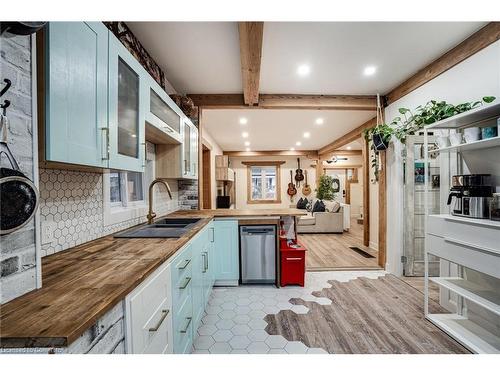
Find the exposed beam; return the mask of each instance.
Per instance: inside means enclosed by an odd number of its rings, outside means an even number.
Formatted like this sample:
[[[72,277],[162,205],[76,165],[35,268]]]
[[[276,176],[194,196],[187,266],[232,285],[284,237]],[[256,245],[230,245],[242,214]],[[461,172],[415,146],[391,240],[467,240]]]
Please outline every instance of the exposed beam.
[[[244,103],[251,106],[258,103],[259,99],[259,86],[263,36],[263,32],[264,22],[238,22],[239,30],[240,54],[242,78],[243,82],[243,87]]]
[[[362,150],[336,150],[328,153],[328,156],[335,156],[333,155],[340,156],[349,156],[360,155],[362,154]],[[324,153],[322,156],[326,156]]]
[[[323,147],[318,151],[319,155],[323,155],[336,150],[341,147],[356,140],[362,136],[362,132],[366,129],[372,128],[372,127],[376,126],[376,116],[358,127],[347,133],[333,142]]]
[[[445,72],[474,54],[500,39],[500,22],[491,22],[446,53],[419,71],[404,82],[399,85],[386,95],[386,105],[392,103]]]
[[[312,159],[317,159],[318,157],[317,151],[307,150],[302,150],[290,151],[286,150],[282,151],[278,150],[273,151],[269,151],[224,151],[223,154],[232,157],[236,157],[259,156],[303,156]]]
[[[248,107],[245,103],[244,94],[188,94],[196,106],[202,106],[206,108],[219,109],[244,108],[251,109],[294,109],[337,110],[365,110],[376,111],[376,96],[330,95],[306,95],[284,94],[260,94],[259,97],[258,105]]]
[[[342,95],[306,95],[284,94],[262,94],[259,98],[259,107],[273,109],[317,109],[330,110],[334,109],[341,110],[365,110],[376,111],[376,96],[364,96]]]

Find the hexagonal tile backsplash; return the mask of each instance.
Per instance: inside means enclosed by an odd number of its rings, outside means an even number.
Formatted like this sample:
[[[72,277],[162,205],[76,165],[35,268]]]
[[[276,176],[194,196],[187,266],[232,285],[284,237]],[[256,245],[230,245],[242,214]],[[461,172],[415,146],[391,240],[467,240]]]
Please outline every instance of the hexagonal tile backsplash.
[[[42,244],[42,256],[46,256],[138,224],[144,221],[143,217],[108,226],[104,226],[103,215],[103,175],[99,173],[92,173],[50,169],[40,169],[40,203],[41,221],[55,222],[54,239],[50,244]],[[158,215],[163,215],[178,209],[177,191],[173,190],[174,200],[165,199],[161,196],[157,198],[155,210]],[[155,191],[155,195],[167,195],[159,191]]]

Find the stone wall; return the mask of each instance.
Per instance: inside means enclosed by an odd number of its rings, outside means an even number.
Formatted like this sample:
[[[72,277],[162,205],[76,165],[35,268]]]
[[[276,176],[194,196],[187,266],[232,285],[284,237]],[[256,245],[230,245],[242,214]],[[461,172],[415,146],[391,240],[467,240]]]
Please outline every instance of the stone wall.
[[[179,209],[184,210],[194,210],[198,209],[198,180],[179,180],[178,184],[179,194]]]
[[[38,168],[33,164],[32,113],[32,75],[31,38],[27,36],[16,36],[11,38],[0,37],[0,78],[1,88],[5,87],[2,79],[8,78],[13,82],[9,91],[0,100],[2,104],[5,99],[11,100],[11,104],[7,111],[9,125],[7,130],[8,146],[16,159],[21,170],[31,180]],[[35,228],[34,219],[22,228],[10,234],[2,236],[0,240],[0,261],[1,265],[0,288],[0,303],[6,302],[36,288],[36,267]],[[2,168],[11,166],[3,157],[0,161]]]

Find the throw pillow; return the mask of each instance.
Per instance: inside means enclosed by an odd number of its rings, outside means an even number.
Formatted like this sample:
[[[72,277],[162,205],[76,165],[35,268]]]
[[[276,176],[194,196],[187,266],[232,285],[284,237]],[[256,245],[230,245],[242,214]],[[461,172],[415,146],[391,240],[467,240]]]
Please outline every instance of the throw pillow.
[[[333,201],[324,201],[327,213],[328,212],[330,212],[335,213],[339,211],[340,207],[340,203],[332,200]]]
[[[305,209],[304,199],[302,198],[300,198],[296,205],[297,209]]]
[[[314,205],[312,212],[314,213],[317,212],[325,212],[325,205],[322,201],[318,200]]]

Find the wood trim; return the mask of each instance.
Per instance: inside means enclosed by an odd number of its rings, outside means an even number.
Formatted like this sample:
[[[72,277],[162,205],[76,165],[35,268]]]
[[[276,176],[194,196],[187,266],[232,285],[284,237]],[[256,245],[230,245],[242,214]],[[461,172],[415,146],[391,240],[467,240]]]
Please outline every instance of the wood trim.
[[[262,50],[264,22],[238,22],[239,34],[241,69],[242,74],[244,103],[247,105],[251,105],[258,104],[259,100],[259,89],[260,71]]]
[[[386,261],[386,244],[387,222],[386,212],[387,210],[386,187],[386,151],[380,151],[379,154],[380,163],[379,182],[379,188],[378,201],[379,209],[378,248],[378,262],[379,266],[385,269]]]
[[[327,154],[330,156],[336,155],[339,156],[349,156],[358,155],[362,155],[362,150],[336,150],[329,153]]]
[[[203,181],[202,179],[203,185],[203,209],[212,209],[212,181],[211,158],[211,150],[207,148],[202,150],[203,158],[202,156],[203,164],[203,169],[202,167],[203,175]]]
[[[245,108],[248,109],[306,109],[329,110],[365,110],[376,111],[376,96],[370,95],[311,95],[289,94],[260,94],[258,104],[253,106],[249,106],[245,104],[245,99],[243,94],[188,94],[196,106],[202,106],[206,108],[217,109]]]
[[[310,159],[317,159],[318,156],[317,151],[309,150],[299,150],[293,151],[283,150],[275,151],[223,151],[223,155],[226,155],[232,157],[240,157],[263,156],[302,156],[306,157]]]
[[[213,147],[210,143],[210,142],[206,140],[206,139],[202,137],[201,139],[202,145],[203,146],[207,148],[208,150],[212,150],[213,148]]]
[[[336,165],[338,166],[332,165],[322,165],[322,168],[325,170],[337,170],[352,169],[356,169],[362,167],[362,165],[361,164],[349,165],[345,164],[347,165]]]
[[[363,203],[363,242],[364,246],[369,247],[370,231],[370,196],[369,192],[370,184],[370,153],[368,141],[363,139]]]
[[[203,201],[203,147],[202,143],[203,137],[203,130],[204,126],[203,121],[203,108],[199,106],[198,111],[198,210],[203,206],[204,199]]]
[[[243,162],[241,163],[247,166],[247,204],[281,204],[281,170],[280,166],[286,162],[280,161],[262,162],[258,162]],[[276,200],[251,200],[251,166],[276,166]]]
[[[247,166],[279,166],[286,163],[285,162],[285,161],[242,161],[241,163]]]
[[[261,108],[276,109],[295,109],[342,110],[363,110],[376,111],[376,96],[370,95],[310,95],[288,94],[260,94],[258,106]]]
[[[392,90],[386,96],[386,106],[396,101],[433,79],[445,72],[486,47],[500,39],[500,22],[491,22],[437,59],[422,69]]]
[[[347,133],[333,142],[321,148],[318,152],[321,156],[330,152],[335,151],[339,148],[358,139],[358,138],[362,137],[362,132],[365,130],[376,126],[377,121],[376,116],[356,128]]]
[[[316,162],[315,169],[316,167],[316,185],[318,188],[320,178],[325,172],[326,171],[322,168],[323,166],[323,160],[320,158],[318,158]]]

